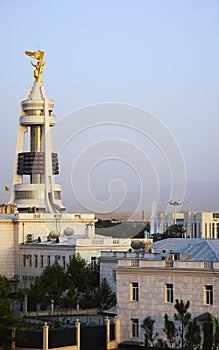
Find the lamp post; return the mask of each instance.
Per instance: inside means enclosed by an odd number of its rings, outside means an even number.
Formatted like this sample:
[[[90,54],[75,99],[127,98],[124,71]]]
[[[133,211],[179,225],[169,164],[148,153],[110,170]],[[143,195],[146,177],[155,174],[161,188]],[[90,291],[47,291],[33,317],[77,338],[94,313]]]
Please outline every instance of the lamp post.
[[[54,300],[51,300],[51,315],[54,315]]]
[[[167,203],[173,206],[174,208],[174,218],[173,216],[174,222],[174,226],[176,223],[176,207],[183,204],[184,203],[180,200],[171,200]]]

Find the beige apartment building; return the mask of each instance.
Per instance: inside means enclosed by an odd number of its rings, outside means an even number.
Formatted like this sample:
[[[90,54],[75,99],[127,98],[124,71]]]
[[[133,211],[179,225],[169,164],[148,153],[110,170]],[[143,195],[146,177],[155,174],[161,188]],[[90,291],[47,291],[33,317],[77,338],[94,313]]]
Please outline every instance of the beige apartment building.
[[[145,317],[149,316],[155,320],[155,331],[159,332],[159,336],[163,338],[164,315],[167,313],[170,319],[174,320],[174,315],[175,311],[174,305],[176,299],[185,301],[190,300],[190,311],[193,317],[198,317],[207,312],[216,317],[219,316],[219,240],[187,239],[168,239],[153,243],[148,252],[141,251],[137,252],[127,251],[125,254],[120,252],[116,253],[103,252],[100,259],[101,273],[101,278],[106,277],[117,295],[117,307],[116,311],[117,315],[120,320],[121,341],[136,341],[140,343],[144,341],[144,335],[141,328],[141,324]]]

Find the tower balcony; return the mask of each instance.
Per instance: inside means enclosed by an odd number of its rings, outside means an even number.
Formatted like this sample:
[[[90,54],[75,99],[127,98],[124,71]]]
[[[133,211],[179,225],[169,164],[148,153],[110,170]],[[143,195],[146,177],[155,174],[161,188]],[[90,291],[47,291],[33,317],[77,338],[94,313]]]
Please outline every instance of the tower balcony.
[[[28,126],[43,125],[45,123],[45,119],[44,115],[25,115],[20,117],[20,124],[23,126]],[[56,119],[55,115],[51,115],[50,114],[49,119],[50,126],[54,126],[56,123]]]
[[[14,190],[15,188],[15,195],[14,204],[15,202],[18,208],[18,211],[23,211],[27,212],[33,208],[34,208],[39,211],[43,211],[45,212],[47,207],[46,202],[46,186],[43,182],[43,184],[16,184]],[[62,204],[61,201],[61,185],[59,184],[55,184],[54,187],[54,195],[55,199],[53,205],[60,207],[61,211],[65,209]]]

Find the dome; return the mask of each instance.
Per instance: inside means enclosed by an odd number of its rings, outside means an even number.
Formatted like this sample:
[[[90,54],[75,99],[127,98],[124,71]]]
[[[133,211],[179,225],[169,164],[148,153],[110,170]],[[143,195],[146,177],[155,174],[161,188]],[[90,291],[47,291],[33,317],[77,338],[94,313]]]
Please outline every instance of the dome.
[[[64,235],[68,237],[68,236],[72,236],[74,233],[74,229],[70,227],[66,227],[63,232]]]
[[[55,239],[61,235],[57,232],[55,231],[50,231],[49,236],[50,239]]]

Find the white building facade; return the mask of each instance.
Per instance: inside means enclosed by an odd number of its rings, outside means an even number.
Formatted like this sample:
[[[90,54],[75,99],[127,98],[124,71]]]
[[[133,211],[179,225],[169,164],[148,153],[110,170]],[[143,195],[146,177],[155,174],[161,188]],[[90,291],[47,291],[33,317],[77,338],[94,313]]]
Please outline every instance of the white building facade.
[[[177,214],[171,213],[166,213],[162,212],[156,214],[152,219],[152,224],[153,230],[152,234],[164,233],[167,229],[167,228],[175,223],[183,226],[185,230],[185,237],[196,238],[210,238],[214,239],[219,238],[219,213],[215,212],[199,212],[175,213]]]

